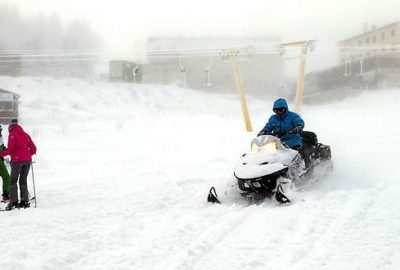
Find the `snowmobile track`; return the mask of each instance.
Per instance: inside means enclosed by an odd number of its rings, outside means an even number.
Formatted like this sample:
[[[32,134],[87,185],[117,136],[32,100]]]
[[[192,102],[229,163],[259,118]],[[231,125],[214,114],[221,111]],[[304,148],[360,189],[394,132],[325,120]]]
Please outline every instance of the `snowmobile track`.
[[[235,215],[228,217],[223,216],[216,220],[212,226],[204,231],[200,236],[193,240],[193,242],[189,247],[181,249],[176,255],[172,256],[153,267],[153,269],[194,269],[199,263],[212,254],[214,254],[218,248],[223,246],[224,242],[237,232],[243,229],[247,219]]]

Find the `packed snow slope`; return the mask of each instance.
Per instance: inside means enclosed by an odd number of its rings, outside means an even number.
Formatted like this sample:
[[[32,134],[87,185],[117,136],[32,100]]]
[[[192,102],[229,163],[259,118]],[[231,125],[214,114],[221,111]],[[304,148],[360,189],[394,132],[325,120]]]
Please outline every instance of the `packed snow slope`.
[[[271,113],[272,100],[247,100],[255,132],[246,133],[238,99],[235,95],[217,95],[177,88],[172,86],[113,84],[102,82],[89,83],[77,80],[56,80],[45,78],[17,78],[1,77],[0,87],[21,94],[20,123],[38,145],[34,166],[38,204],[37,208],[0,213],[0,269],[241,269],[400,269],[400,183],[398,165],[400,149],[400,105],[400,89],[365,92],[357,97],[323,105],[304,106],[302,115],[306,123],[306,130],[315,131],[322,143],[332,145],[335,172],[305,190],[293,192],[294,204],[280,206],[271,201],[249,206],[234,193],[224,194],[234,182],[232,170],[240,155],[248,150],[251,140],[263,126]],[[211,186],[215,186],[225,202],[221,205],[206,204],[206,196]],[[31,173],[28,180],[32,190]],[[4,130],[5,140],[9,134]]]

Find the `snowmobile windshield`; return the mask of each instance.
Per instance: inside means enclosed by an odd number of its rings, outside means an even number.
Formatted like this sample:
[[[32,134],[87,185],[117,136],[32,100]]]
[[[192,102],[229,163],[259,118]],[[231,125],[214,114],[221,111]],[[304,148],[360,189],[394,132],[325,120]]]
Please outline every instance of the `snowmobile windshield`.
[[[252,141],[251,146],[251,151],[254,153],[262,152],[269,153],[277,153],[278,150],[282,150],[287,148],[281,143],[280,139],[274,136],[269,135],[265,135],[263,136],[259,136]]]

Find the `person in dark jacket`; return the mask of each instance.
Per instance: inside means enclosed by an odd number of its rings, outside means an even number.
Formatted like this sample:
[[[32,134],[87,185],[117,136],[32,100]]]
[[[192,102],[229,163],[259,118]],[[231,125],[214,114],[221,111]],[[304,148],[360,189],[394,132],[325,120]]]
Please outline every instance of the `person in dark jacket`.
[[[2,188],[2,202],[9,202],[9,188],[10,176],[4,162],[4,158],[2,157],[0,157],[0,175],[2,179],[3,183]],[[3,138],[2,135],[2,128],[0,124],[0,152],[5,150],[6,148],[4,144]]]
[[[8,211],[18,208],[26,208],[30,206],[29,199],[29,195],[27,185],[27,178],[32,160],[32,155],[36,154],[36,147],[31,138],[18,124],[17,119],[13,119],[8,128],[9,132],[8,145],[6,150],[0,152],[0,157],[3,157],[7,155],[11,155],[11,169],[10,192],[10,202],[5,209]],[[18,188],[17,183],[19,180],[20,194],[21,200],[18,204]]]
[[[304,126],[304,121],[297,113],[289,111],[289,109],[286,99],[280,98],[274,102],[273,106],[273,110],[275,114],[270,117],[268,121],[264,127],[257,136],[269,134],[281,138],[281,141],[291,148],[298,150],[301,149],[302,145],[301,133],[302,133]]]

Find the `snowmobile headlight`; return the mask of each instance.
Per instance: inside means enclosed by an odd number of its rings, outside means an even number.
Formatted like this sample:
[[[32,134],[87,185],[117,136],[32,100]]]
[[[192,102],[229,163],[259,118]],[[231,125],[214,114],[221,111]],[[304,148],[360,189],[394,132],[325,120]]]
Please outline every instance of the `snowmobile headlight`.
[[[278,147],[277,149],[277,144],[275,141],[271,141],[265,144],[266,145],[259,146],[256,144],[255,143],[251,145],[251,150],[253,153],[262,152],[273,153],[277,153]]]
[[[272,141],[268,143],[263,146],[263,150],[266,152],[271,153],[277,153],[277,145],[275,141]]]
[[[244,182],[244,187],[246,188],[250,188],[250,183],[246,182]]]

